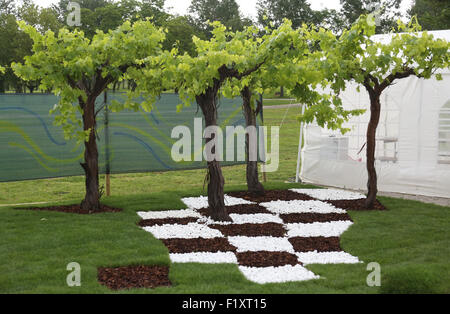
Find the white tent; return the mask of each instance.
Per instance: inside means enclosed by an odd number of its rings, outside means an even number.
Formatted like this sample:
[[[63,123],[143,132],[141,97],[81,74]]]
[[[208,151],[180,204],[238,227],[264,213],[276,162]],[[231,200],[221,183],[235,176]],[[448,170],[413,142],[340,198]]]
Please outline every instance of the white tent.
[[[399,80],[382,93],[381,106],[381,118],[377,133],[376,167],[378,175],[378,187],[379,191],[442,197],[450,198],[450,71],[441,71],[444,80],[438,81],[434,78],[427,80],[411,77]],[[359,190],[367,190],[366,152],[365,148],[367,127],[370,115],[368,94],[362,87],[359,93],[353,83],[341,96],[346,109],[367,109],[366,114],[353,118],[345,125],[353,130],[345,135],[313,125],[304,126],[304,137],[305,143],[301,153],[302,163],[300,178],[305,182],[329,186]],[[450,30],[430,32],[437,38],[443,38],[450,42]],[[389,40],[390,35],[377,35],[375,40]]]

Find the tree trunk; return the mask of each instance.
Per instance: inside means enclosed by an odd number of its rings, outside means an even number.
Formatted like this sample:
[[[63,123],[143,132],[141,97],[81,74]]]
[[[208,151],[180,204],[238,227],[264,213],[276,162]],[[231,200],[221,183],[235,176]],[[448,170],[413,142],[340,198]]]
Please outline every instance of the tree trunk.
[[[91,129],[89,140],[85,144],[84,163],[81,164],[85,172],[85,184],[86,192],[85,197],[81,204],[81,209],[91,211],[96,211],[100,209],[100,200],[98,166],[98,153],[95,130],[96,125],[95,112],[95,97],[89,97],[86,103],[82,104],[83,110],[83,126],[84,130]]]
[[[263,185],[259,182],[258,171],[258,164],[257,160],[250,160],[250,137],[248,133],[246,135],[245,149],[246,155],[246,161],[247,165],[246,170],[246,176],[248,191],[260,195],[264,195],[265,191]],[[243,99],[243,110],[246,122],[246,127],[252,126],[256,128],[256,120],[257,110],[254,110],[251,105],[251,93],[250,88],[246,87],[241,91],[241,95]]]
[[[369,92],[370,96],[371,106],[370,108],[371,114],[367,132],[367,149],[366,153],[367,161],[368,181],[367,185],[368,189],[368,193],[366,201],[366,209],[373,209],[375,204],[377,193],[377,175],[375,167],[375,159],[376,137],[376,131],[379,123],[380,117],[380,110],[381,106],[380,101],[380,93],[374,92]]]
[[[215,159],[207,162],[208,199],[209,210],[211,218],[216,221],[232,221],[225,209],[224,196],[224,177],[223,177],[219,161]],[[216,82],[213,87],[209,87],[203,94],[196,97],[197,102],[200,107],[205,118],[205,127],[213,126],[217,126],[217,95],[219,84]],[[208,143],[214,138],[206,138],[206,143]],[[216,148],[211,151],[214,153]]]

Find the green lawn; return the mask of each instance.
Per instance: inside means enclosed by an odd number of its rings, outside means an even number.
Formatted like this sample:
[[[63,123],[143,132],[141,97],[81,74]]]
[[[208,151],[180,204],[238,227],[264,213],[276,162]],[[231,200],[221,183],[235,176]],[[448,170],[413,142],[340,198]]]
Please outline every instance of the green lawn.
[[[166,248],[150,234],[137,227],[138,217],[135,211],[183,208],[181,197],[203,194],[204,169],[187,171],[113,176],[112,185],[113,196],[102,199],[105,204],[123,208],[124,212],[89,215],[80,215],[50,212],[25,211],[8,207],[0,207],[0,293],[106,293],[111,291],[97,283],[97,266],[120,266],[134,264],[170,264]],[[360,258],[365,263],[353,265],[312,265],[307,267],[319,275],[322,279],[305,282],[259,285],[247,281],[235,265],[178,264],[170,265],[170,276],[173,286],[169,288],[141,289],[121,292],[145,293],[371,293],[404,291],[409,292],[450,292],[449,275],[450,242],[448,237],[450,208],[410,201],[381,197],[380,199],[390,210],[383,212],[350,212],[355,223],[342,237],[341,245],[345,251]],[[54,204],[68,204],[80,201],[83,194],[83,177],[7,183],[0,183],[0,204],[48,201]],[[283,183],[286,179],[295,175],[298,137],[298,124],[292,111],[286,116],[285,110],[267,110],[265,123],[278,126],[284,118],[280,142],[280,168],[278,172],[267,174],[266,189],[290,188],[300,185]],[[245,166],[235,166],[224,169],[227,191],[245,189]],[[81,287],[69,288],[66,284],[66,265],[70,262],[78,262],[81,266]],[[367,272],[366,265],[370,262],[377,262],[381,265],[382,287],[367,287],[366,282]]]
[[[266,99],[263,101],[263,105],[266,106],[272,106],[283,105],[296,104],[297,102],[296,100],[286,99]]]

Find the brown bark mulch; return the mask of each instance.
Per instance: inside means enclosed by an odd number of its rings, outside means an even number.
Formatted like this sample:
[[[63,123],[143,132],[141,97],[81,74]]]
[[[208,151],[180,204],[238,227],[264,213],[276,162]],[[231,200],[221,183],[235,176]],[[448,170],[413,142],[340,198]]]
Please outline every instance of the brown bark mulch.
[[[376,200],[375,204],[374,209],[368,209],[365,207],[365,203],[366,199],[358,199],[354,200],[331,200],[325,201],[333,205],[338,208],[346,210],[355,211],[361,211],[380,210],[387,210],[385,206],[377,200]]]
[[[264,195],[260,195],[246,191],[235,192],[227,193],[227,195],[234,197],[242,198],[249,201],[261,203],[281,200],[281,201],[304,200],[315,200],[315,199],[305,194],[295,192],[288,190],[267,190]]]
[[[217,224],[209,225],[210,228],[216,229],[222,232],[226,236],[241,236],[256,237],[261,236],[284,237],[286,234],[286,230],[282,224],[274,223],[254,224],[249,223],[245,224],[239,224],[223,225]]]
[[[291,214],[280,214],[280,218],[282,219],[284,223],[309,223],[320,222],[341,221],[352,221],[351,217],[347,214],[331,213],[324,214],[322,213],[295,213]]]
[[[244,252],[236,254],[239,265],[243,266],[256,267],[268,267],[272,266],[276,267],[288,265],[292,265],[292,266],[300,264],[301,265],[302,263],[298,261],[298,259],[296,255],[286,252],[276,252],[261,251],[257,252]]]
[[[264,207],[258,204],[239,204],[241,205],[227,206],[225,207],[225,211],[226,210],[228,214],[255,214],[264,213],[271,214],[271,212],[269,211]],[[203,208],[196,211],[205,216],[210,216],[209,209],[210,208]]]
[[[170,253],[182,253],[205,252],[213,252],[211,253],[220,252],[235,252],[237,248],[230,244],[226,238],[218,238],[206,239],[202,238],[186,239],[179,238],[179,239],[173,238],[175,239],[164,239],[162,240],[165,245],[169,250]]]
[[[23,207],[17,208],[17,210],[21,210],[42,211],[49,211],[69,213],[80,214],[90,214],[109,213],[113,213],[120,212],[123,210],[121,209],[115,208],[105,205],[101,204],[99,210],[97,211],[93,211],[83,210],[82,211],[80,203],[76,205],[63,205],[47,207]]]
[[[340,245],[340,241],[339,237],[296,237],[288,239],[296,252],[310,252],[314,251],[321,252],[325,252],[342,251]]]
[[[144,219],[139,222],[138,225],[142,227],[146,227],[158,225],[173,224],[186,225],[190,223],[194,223],[197,222],[198,218],[192,217],[188,217],[184,218],[174,218],[154,219]]]
[[[102,284],[113,290],[129,289],[134,288],[154,288],[162,286],[166,287],[171,286],[171,283],[168,276],[169,272],[169,267],[165,266],[122,266],[124,267],[108,268],[102,267],[98,268],[98,281]]]

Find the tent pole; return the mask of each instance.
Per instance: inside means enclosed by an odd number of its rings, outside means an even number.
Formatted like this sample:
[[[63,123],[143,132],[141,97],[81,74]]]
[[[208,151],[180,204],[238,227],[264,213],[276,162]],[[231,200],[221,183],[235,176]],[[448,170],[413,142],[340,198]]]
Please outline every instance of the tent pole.
[[[299,183],[300,168],[301,160],[302,141],[303,137],[303,128],[304,124],[302,121],[300,124],[300,128],[299,143],[298,154],[297,165],[295,182],[298,183]],[[305,106],[303,104],[302,109],[302,115],[303,115],[305,110]]]

